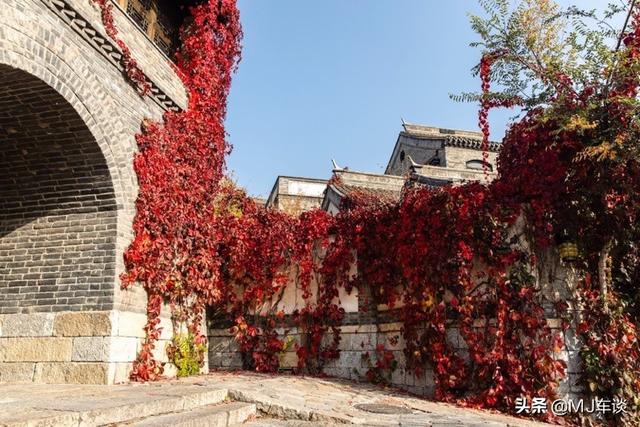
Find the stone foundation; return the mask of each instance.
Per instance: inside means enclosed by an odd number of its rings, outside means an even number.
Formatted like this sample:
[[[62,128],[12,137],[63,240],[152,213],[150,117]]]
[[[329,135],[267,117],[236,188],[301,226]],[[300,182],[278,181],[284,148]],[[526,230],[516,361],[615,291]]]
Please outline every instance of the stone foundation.
[[[416,394],[431,397],[434,391],[433,374],[430,369],[426,369],[426,373],[422,378],[418,378],[404,368],[404,345],[400,331],[401,323],[384,323],[386,324],[345,325],[341,327],[340,356],[326,365],[323,370],[328,376],[359,381],[363,381],[369,366],[366,361],[366,354],[375,365],[375,349],[378,344],[383,344],[387,350],[392,351],[399,365],[390,378],[391,384]],[[242,361],[237,344],[230,333],[225,329],[210,329],[209,334],[209,368],[242,369]],[[294,344],[281,357],[280,361],[282,370],[293,370],[297,365],[297,357]],[[301,338],[297,328],[291,328],[286,336],[292,338],[296,343],[300,343]]]
[[[0,382],[74,383],[79,384],[114,384],[128,381],[129,374],[144,335],[143,327],[146,322],[146,314],[116,311],[100,311],[98,312],[67,312],[0,315]],[[172,327],[169,318],[163,318],[160,325],[163,329],[161,338],[156,346],[156,357],[163,362],[167,361],[165,348],[172,336]],[[175,375],[173,365],[167,364],[164,372],[169,376]]]
[[[401,322],[375,324],[347,325],[341,326],[340,356],[326,365],[323,370],[328,376],[358,381],[365,381],[365,375],[370,366],[366,361],[366,354],[375,365],[375,347],[380,344],[384,345],[386,350],[392,351],[399,367],[390,375],[390,384],[420,396],[433,397],[435,389],[433,369],[429,366],[425,366],[425,374],[419,378],[406,368],[404,352],[405,345],[401,332]],[[560,319],[549,319],[548,323],[552,330],[563,335],[565,348],[555,356],[567,363],[567,375],[559,390],[561,395],[570,399],[577,399],[584,390],[579,384],[581,365],[579,353],[580,345],[572,329],[562,332]],[[242,359],[236,342],[227,329],[209,329],[209,364],[210,368],[231,369],[242,369]],[[452,322],[447,331],[447,342],[463,357],[468,356],[467,347],[457,327]],[[291,370],[297,366],[297,356],[293,345],[280,357],[281,369],[285,371]],[[301,339],[298,329],[294,327],[285,336],[285,341],[289,336],[298,344]]]

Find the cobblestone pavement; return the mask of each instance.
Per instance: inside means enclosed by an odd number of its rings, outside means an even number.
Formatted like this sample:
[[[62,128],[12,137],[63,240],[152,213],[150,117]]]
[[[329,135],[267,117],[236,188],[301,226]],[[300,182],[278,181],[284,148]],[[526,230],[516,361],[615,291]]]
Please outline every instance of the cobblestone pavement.
[[[353,424],[373,426],[540,426],[547,425],[489,412],[466,409],[416,398],[396,391],[339,380],[280,375],[274,376],[249,373],[219,372],[207,375],[179,380],[169,380],[151,384],[129,384],[117,386],[8,384],[0,385],[0,426],[137,425],[132,419],[145,419],[146,425],[165,425],[162,421],[152,422],[155,416],[164,415],[165,419],[204,410],[216,402],[218,414],[229,401],[247,402],[256,412],[242,425],[256,427],[297,426],[327,426],[341,424]],[[191,425],[214,425],[208,423],[198,424]]]

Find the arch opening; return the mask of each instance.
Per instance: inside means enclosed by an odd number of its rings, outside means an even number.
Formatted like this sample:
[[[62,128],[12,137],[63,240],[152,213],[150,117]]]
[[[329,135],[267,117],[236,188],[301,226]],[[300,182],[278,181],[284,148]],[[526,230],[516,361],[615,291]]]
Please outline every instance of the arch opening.
[[[98,144],[82,119],[69,102],[42,80],[26,72],[7,65],[0,65],[0,139],[0,314],[35,312],[97,310],[111,309],[113,302],[117,229],[117,206],[113,184],[107,163]]]

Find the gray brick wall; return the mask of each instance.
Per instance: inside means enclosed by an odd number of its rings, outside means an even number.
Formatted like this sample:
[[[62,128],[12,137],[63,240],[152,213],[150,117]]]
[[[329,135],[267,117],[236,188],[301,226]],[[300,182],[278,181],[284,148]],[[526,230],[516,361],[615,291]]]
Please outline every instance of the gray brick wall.
[[[0,313],[108,309],[112,306],[114,289],[116,231],[117,227],[115,194],[107,165],[98,145],[82,120],[69,103],[45,83],[23,71],[0,64],[0,74],[4,83],[0,89],[0,267]]]
[[[125,291],[121,289],[118,277],[124,268],[122,255],[131,240],[138,180],[133,169],[133,157],[137,149],[135,137],[144,118],[159,120],[166,109],[186,106],[186,90],[167,59],[121,10],[114,8],[114,17],[121,34],[153,84],[153,95],[141,98],[123,75],[117,49],[105,34],[98,9],[90,0],[3,0],[0,10],[0,63],[6,66],[0,73],[1,88],[9,86],[4,74],[13,69],[28,73],[60,96],[48,113],[71,128],[41,128],[34,122],[22,124],[23,141],[15,140],[14,135],[0,134],[0,151],[13,170],[0,170],[3,188],[12,177],[19,175],[20,193],[33,199],[12,200],[12,209],[25,208],[23,213],[11,212],[3,205],[0,256],[0,313],[33,311],[110,309],[145,312],[146,296],[140,287]],[[28,147],[26,156],[12,144],[28,144],[40,128],[40,138],[57,131],[57,147],[49,143]],[[47,109],[25,93],[21,100],[25,108],[37,108],[38,113]],[[66,190],[51,184],[54,179],[80,179],[77,183],[65,182]],[[17,102],[0,95],[0,107],[11,106]],[[20,165],[36,175],[27,181],[28,174],[16,170]],[[66,167],[67,175],[46,168]],[[107,188],[106,177],[110,177],[112,196]],[[58,206],[46,204],[58,200]],[[8,218],[16,213],[22,216]]]

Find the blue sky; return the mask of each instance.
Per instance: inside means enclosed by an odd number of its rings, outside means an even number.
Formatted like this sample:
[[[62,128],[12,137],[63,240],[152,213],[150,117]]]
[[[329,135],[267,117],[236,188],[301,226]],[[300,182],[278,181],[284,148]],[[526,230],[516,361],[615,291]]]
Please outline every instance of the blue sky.
[[[477,2],[470,0],[238,0],[245,36],[242,62],[233,82],[228,109],[227,130],[234,149],[228,161],[228,168],[235,180],[253,196],[267,196],[277,176],[284,175],[330,178],[332,158],[354,170],[383,172],[401,127],[401,117],[410,122],[443,127],[477,130],[477,105],[453,102],[448,94],[479,90],[479,80],[471,75],[471,68],[479,61],[479,51],[468,44],[478,39],[470,28],[467,14],[481,12]],[[501,140],[508,120],[515,112],[498,111],[491,114],[492,139]],[[602,4],[602,0],[582,0],[580,4]]]

